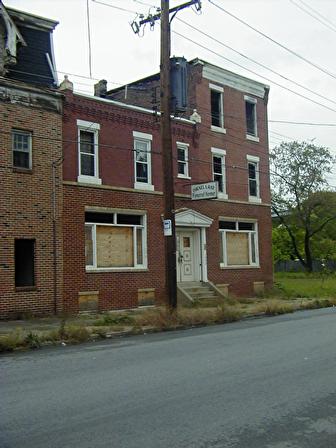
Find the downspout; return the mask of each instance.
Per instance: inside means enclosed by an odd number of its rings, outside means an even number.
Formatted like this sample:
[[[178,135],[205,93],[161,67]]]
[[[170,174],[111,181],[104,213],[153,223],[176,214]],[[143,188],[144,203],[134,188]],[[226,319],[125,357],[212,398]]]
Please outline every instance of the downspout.
[[[52,202],[53,212],[52,216],[53,226],[53,269],[53,288],[54,310],[54,314],[57,315],[57,296],[58,292],[57,285],[57,205],[56,182],[56,168],[63,163],[63,155],[62,158],[52,162]]]

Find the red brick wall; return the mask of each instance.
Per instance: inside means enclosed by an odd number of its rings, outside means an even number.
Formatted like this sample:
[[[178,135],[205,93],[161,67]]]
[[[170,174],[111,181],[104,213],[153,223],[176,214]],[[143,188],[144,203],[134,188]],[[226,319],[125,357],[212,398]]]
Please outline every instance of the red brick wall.
[[[52,162],[61,158],[62,152],[62,122],[60,113],[49,111],[36,106],[38,96],[36,92],[30,94],[30,98],[35,101],[35,106],[29,103],[29,97],[23,91],[19,94],[27,101],[27,105],[0,101],[1,129],[0,136],[1,184],[0,207],[0,318],[13,317],[23,313],[34,314],[50,314],[54,312],[54,257],[53,234],[52,177]],[[35,269],[36,287],[32,292],[15,289],[14,244],[15,238],[35,239]],[[15,172],[12,167],[12,151],[11,132],[13,128],[32,132],[32,172]],[[61,223],[62,203],[62,192],[61,167],[58,167],[56,184],[57,240],[57,305],[60,310],[63,281],[62,280],[62,227]],[[53,100],[53,108],[57,101],[54,97],[50,96]],[[43,102],[48,105],[48,101],[44,96]]]
[[[155,288],[158,301],[164,299],[164,241],[161,218],[163,210],[162,195],[133,191],[134,177],[133,130],[153,134],[152,157],[153,182],[157,193],[162,191],[162,172],[161,165],[159,123],[154,116],[118,107],[98,99],[90,99],[67,92],[64,113],[64,138],[66,142],[64,149],[64,265],[64,309],[74,312],[78,311],[78,292],[99,291],[99,309],[104,310],[115,308],[127,308],[137,306],[137,288]],[[202,123],[196,126],[174,122],[173,127],[173,145],[175,161],[175,191],[181,195],[190,195],[190,183],[210,181],[212,177],[212,166],[211,147],[226,149],[228,201],[192,201],[188,198],[179,197],[176,201],[176,208],[191,208],[213,219],[213,223],[207,231],[208,271],[209,280],[218,283],[230,283],[230,292],[237,294],[252,294],[253,281],[263,281],[270,286],[272,282],[271,230],[270,209],[267,205],[270,199],[265,121],[265,106],[263,100],[258,97],[258,131],[260,143],[246,141],[244,93],[225,87],[224,96],[224,111],[227,134],[218,134],[210,131],[210,105],[209,82],[198,78],[194,92],[195,101],[201,104]],[[96,207],[139,209],[146,211],[148,220],[148,270],[144,272],[85,272],[84,239],[85,206]],[[258,223],[260,268],[230,269],[221,269],[219,263],[219,243],[218,216],[256,219]],[[78,172],[77,119],[99,123],[99,163],[102,186],[76,186]],[[261,172],[260,176],[262,205],[248,204],[247,154],[260,156]],[[176,140],[189,143],[190,170],[191,180],[177,178]]]

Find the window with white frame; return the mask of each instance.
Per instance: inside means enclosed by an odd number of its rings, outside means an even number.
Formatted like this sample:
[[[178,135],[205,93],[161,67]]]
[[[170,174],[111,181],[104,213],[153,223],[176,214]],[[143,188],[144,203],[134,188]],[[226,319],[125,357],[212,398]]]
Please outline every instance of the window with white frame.
[[[224,127],[224,114],[223,101],[224,89],[217,85],[213,84],[209,84],[210,90],[211,117],[211,129],[215,131],[225,133],[226,131]]]
[[[257,113],[256,109],[257,101],[255,98],[244,95],[245,105],[246,128],[246,137],[247,139],[259,142],[257,126]]]
[[[12,130],[12,145],[13,167],[16,168],[25,169],[29,170],[32,169],[32,133],[30,132],[18,130]]]
[[[151,152],[152,135],[135,131],[133,132],[134,142],[134,163],[135,179],[134,188],[139,189],[154,190],[154,186],[152,184]]]
[[[218,198],[227,198],[226,189],[226,180],[225,163],[225,159],[226,151],[222,149],[216,148],[211,148],[212,160],[213,180],[218,183]]]
[[[257,222],[232,220],[233,221],[219,220],[220,243],[221,243],[220,267],[240,267],[259,266],[258,240]]]
[[[247,155],[248,177],[248,179],[249,201],[256,202],[260,202],[260,192],[259,169],[259,157]]]
[[[77,120],[78,134],[78,182],[95,183],[101,184],[101,180],[99,177],[98,142],[98,135],[100,127],[99,123],[94,123],[82,120]]]
[[[189,173],[189,164],[188,155],[189,145],[185,143],[177,142],[177,153],[178,173],[178,177],[185,178],[190,178]]]
[[[123,212],[119,212],[106,213],[86,212],[85,217],[85,248],[86,270],[102,270],[142,269],[147,267],[146,230],[146,214],[135,214],[127,211]]]

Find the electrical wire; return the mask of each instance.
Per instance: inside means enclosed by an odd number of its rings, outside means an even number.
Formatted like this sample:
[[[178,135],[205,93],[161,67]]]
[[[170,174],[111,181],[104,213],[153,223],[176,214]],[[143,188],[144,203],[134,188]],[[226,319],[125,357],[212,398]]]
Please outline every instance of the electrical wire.
[[[205,46],[191,39],[176,31],[171,32],[175,34],[207,51],[247,71],[272,83],[277,86],[294,94],[295,95],[307,100],[313,103],[331,111],[336,113],[336,110],[326,105],[312,99],[281,84],[242,65],[236,62]]]
[[[289,0],[291,3],[304,12],[308,15],[313,18],[326,27],[332,31],[336,33],[336,29],[333,24],[332,26],[329,24],[324,22],[318,17],[309,11],[309,10],[297,3],[293,0]],[[300,2],[302,3],[307,7],[309,6],[304,3],[305,2]],[[323,20],[325,20],[324,18]]]
[[[301,122],[294,121],[280,120],[274,120],[268,119],[269,123],[278,123],[283,124],[300,125],[315,126],[326,127],[336,127],[336,123],[327,123]]]
[[[286,51],[293,55],[322,72],[335,79],[336,79],[336,75],[332,73],[328,70],[311,61],[305,57],[300,54],[277,41],[261,31],[254,27],[227,10],[218,5],[212,0],[208,0],[210,3],[223,12],[238,21],[254,31],[265,38]]]

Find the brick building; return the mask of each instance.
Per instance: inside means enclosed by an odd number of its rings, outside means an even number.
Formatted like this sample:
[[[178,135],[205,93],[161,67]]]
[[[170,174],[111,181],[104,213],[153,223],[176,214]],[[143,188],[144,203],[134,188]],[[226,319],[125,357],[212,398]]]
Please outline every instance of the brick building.
[[[0,146],[1,191],[0,204],[0,318],[12,317],[27,313],[42,314],[51,314],[60,309],[62,293],[62,228],[61,224],[62,196],[61,168],[58,164],[62,157],[62,102],[60,93],[56,92],[57,80],[55,76],[52,43],[52,32],[57,23],[53,21],[7,8],[0,4],[0,113],[1,117]]]
[[[159,110],[159,74],[109,92],[106,91],[106,82],[102,81],[96,85],[94,97],[74,93],[68,79],[60,86],[64,95],[63,133],[65,141],[63,171],[64,309],[73,312],[90,308],[103,310],[135,307],[141,304],[164,300],[164,239],[162,225],[163,199],[159,117],[155,111]],[[245,295],[272,283],[271,228],[267,128],[268,87],[203,61],[193,60],[187,64],[187,109],[172,121],[177,241],[177,274],[179,294],[188,298],[187,287],[195,282],[208,283],[218,292]],[[191,201],[191,184],[213,181],[218,183],[218,199]]]

